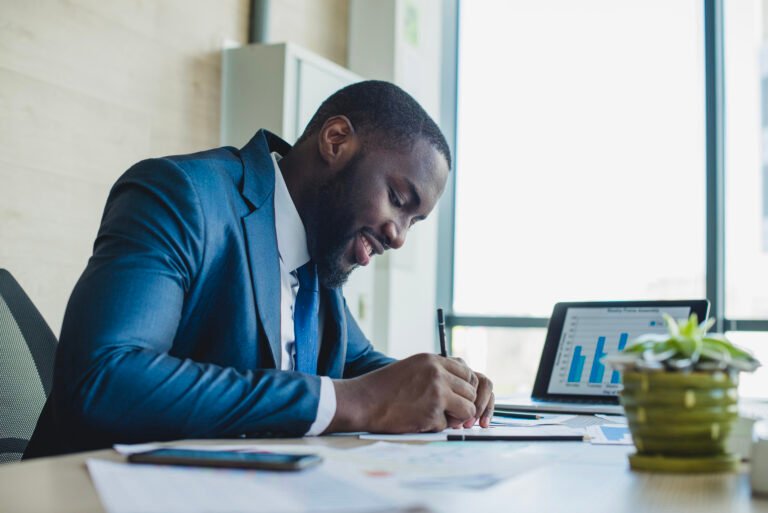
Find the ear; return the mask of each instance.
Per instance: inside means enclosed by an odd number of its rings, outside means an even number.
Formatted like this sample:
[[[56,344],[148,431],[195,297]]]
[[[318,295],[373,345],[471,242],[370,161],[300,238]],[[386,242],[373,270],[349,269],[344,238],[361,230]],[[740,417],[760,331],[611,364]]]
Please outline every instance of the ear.
[[[346,116],[338,115],[329,118],[325,121],[318,134],[318,147],[319,153],[322,159],[333,172],[342,169],[358,151],[360,146],[360,141],[350,120]]]

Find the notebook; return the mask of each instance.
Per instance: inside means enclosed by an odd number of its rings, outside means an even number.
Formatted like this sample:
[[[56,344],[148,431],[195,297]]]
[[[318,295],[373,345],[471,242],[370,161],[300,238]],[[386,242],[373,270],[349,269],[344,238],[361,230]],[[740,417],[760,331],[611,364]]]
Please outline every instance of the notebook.
[[[652,301],[572,302],[563,302],[556,304],[549,322],[546,338],[531,397],[498,397],[495,409],[503,411],[532,411],[591,414],[624,414],[617,398],[622,386],[620,373],[602,364],[602,357],[621,351],[634,338],[647,333],[667,333],[662,314],[666,313],[677,319],[687,319],[694,311],[703,322],[709,313],[709,302],[704,300]]]

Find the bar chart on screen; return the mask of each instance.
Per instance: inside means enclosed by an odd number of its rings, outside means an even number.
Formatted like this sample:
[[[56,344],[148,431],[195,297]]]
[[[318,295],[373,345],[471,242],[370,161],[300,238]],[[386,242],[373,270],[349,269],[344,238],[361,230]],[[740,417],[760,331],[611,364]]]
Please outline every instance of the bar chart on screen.
[[[570,308],[566,314],[563,329],[549,388],[550,393],[578,394],[583,393],[593,394],[599,390],[608,395],[616,395],[622,387],[620,373],[607,367],[602,360],[605,356],[616,353],[624,349],[631,340],[645,333],[666,333],[661,308],[622,307],[618,308]],[[663,310],[674,317],[684,318],[688,315],[689,307],[676,307]]]

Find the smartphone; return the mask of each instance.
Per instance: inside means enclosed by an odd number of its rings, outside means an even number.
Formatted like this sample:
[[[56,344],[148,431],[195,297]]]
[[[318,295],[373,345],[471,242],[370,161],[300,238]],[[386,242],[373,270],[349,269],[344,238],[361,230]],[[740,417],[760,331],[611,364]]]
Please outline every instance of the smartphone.
[[[179,465],[274,470],[301,470],[318,464],[323,460],[320,456],[311,454],[307,455],[300,455],[264,452],[250,453],[227,451],[215,451],[166,448],[132,454],[128,456],[128,462],[136,463]]]

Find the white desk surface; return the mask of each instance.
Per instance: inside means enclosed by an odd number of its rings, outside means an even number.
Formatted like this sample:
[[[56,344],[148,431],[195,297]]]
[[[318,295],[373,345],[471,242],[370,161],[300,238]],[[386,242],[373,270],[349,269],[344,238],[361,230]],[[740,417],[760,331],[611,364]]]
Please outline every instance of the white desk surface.
[[[712,513],[768,512],[768,497],[752,497],[747,473],[700,475],[675,475],[632,472],[628,467],[627,454],[635,450],[628,446],[597,446],[584,442],[521,442],[519,457],[539,460],[542,454],[551,458],[551,462],[483,491],[419,491],[418,496],[429,509],[437,513],[461,513],[507,511],[532,512],[602,513],[644,512],[663,513]],[[95,457],[117,461],[125,459],[110,449],[59,457],[45,458],[19,463],[0,465],[0,512],[17,513],[33,512],[84,513],[104,511],[84,465],[85,459]],[[320,437],[308,439],[257,441],[267,443],[319,444],[342,448],[368,443],[349,437]],[[206,441],[193,443],[238,443],[237,441]]]

